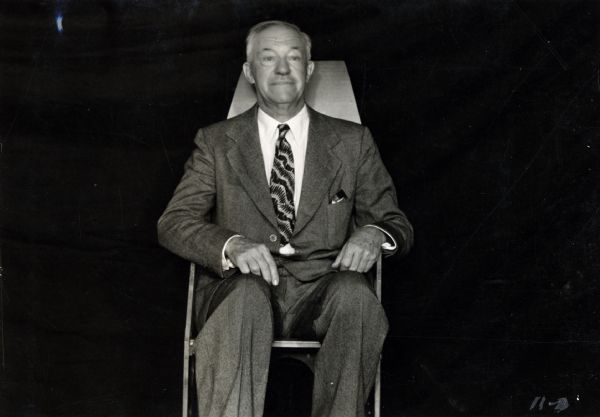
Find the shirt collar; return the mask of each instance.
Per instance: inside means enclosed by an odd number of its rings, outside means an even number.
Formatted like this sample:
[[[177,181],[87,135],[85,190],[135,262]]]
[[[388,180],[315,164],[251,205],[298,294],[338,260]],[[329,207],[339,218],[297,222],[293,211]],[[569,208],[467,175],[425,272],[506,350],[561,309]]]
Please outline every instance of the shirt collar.
[[[309,118],[306,103],[297,114],[284,123],[289,126],[295,140],[301,140],[303,131],[306,131],[306,127],[308,124]],[[265,112],[259,107],[257,117],[259,129],[267,133],[267,138],[276,138],[277,136],[275,133],[278,125],[282,123],[273,118]]]

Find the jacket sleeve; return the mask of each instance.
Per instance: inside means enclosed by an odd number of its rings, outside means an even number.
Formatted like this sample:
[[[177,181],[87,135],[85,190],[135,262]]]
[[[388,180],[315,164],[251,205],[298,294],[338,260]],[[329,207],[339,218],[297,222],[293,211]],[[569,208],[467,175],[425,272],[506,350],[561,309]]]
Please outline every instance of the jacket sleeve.
[[[236,233],[211,222],[212,213],[215,205],[216,185],[214,148],[201,128],[195,138],[196,148],[185,164],[183,176],[175,190],[173,195],[164,212],[158,222],[157,230],[159,243],[170,251],[183,258],[208,268],[223,277],[222,262],[222,249],[229,238]]]
[[[395,249],[390,254],[398,252],[403,255],[407,253],[413,244],[413,229],[406,216],[398,207],[396,192],[393,182],[381,159],[380,155],[369,129],[365,127],[361,143],[360,160],[357,175],[355,202],[355,216],[357,226],[372,225],[378,226],[393,236],[397,244]]]

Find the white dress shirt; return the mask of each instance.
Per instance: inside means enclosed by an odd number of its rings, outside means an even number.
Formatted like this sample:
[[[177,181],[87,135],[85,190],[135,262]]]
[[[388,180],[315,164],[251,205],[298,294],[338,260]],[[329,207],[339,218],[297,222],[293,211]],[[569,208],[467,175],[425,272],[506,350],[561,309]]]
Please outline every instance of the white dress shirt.
[[[309,117],[306,104],[296,115],[284,123],[288,125],[290,129],[287,133],[285,137],[292,149],[294,161],[294,208],[297,213],[300,202],[302,184],[304,171],[309,125]],[[282,123],[273,118],[259,108],[257,116],[258,128],[260,144],[263,157],[265,173],[267,179],[267,183],[270,183],[271,174],[276,147],[276,143],[279,133],[277,126]],[[394,250],[396,247],[396,243],[392,235],[380,227],[373,225],[365,225],[377,228],[385,234],[388,241],[382,244],[382,249],[389,250]],[[234,267],[230,260],[225,257],[225,249],[230,240],[241,235],[234,235],[227,240],[222,251],[222,262],[223,270],[227,270]],[[287,253],[283,252],[280,254],[284,255]],[[285,248],[289,249],[287,244]]]
[[[308,136],[309,117],[306,104],[296,115],[283,124],[288,124],[290,129],[287,133],[285,137],[292,149],[294,164],[294,209],[297,214],[300,201]],[[260,143],[265,167],[265,173],[268,183],[270,184],[271,173],[273,165],[277,139],[279,134],[277,126],[282,124],[259,108],[257,116],[258,127]]]

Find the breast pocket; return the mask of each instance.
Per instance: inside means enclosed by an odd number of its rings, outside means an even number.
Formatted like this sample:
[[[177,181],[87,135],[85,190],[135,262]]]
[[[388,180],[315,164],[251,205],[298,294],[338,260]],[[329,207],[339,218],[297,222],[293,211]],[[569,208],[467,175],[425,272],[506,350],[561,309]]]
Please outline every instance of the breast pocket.
[[[342,246],[347,239],[350,228],[350,223],[352,211],[352,201],[347,197],[341,201],[333,203],[335,196],[329,200],[326,210],[327,210],[328,241],[330,248],[338,248]]]

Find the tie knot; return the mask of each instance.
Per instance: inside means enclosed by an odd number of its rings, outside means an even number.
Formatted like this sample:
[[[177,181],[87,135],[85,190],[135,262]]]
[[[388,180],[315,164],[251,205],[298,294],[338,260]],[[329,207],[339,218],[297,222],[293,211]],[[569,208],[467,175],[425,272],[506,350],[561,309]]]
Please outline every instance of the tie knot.
[[[286,133],[290,130],[290,127],[286,124],[279,124],[277,127],[279,131],[279,137],[285,137]]]

